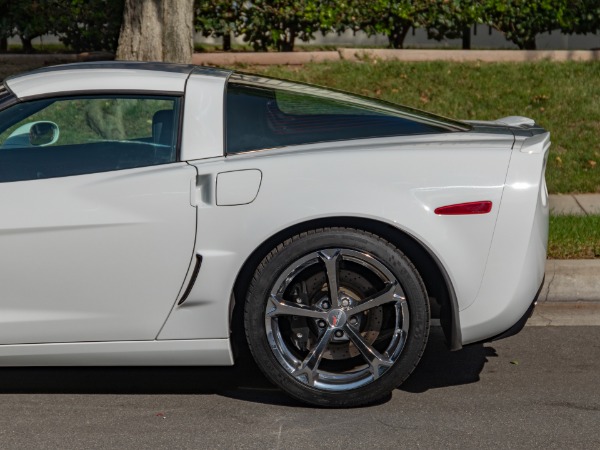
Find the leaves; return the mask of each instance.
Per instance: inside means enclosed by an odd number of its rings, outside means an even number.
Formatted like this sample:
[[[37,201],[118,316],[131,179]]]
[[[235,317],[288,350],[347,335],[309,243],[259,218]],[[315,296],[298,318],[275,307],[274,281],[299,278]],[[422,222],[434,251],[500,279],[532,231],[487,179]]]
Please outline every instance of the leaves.
[[[516,44],[521,49],[536,49],[535,39],[538,34],[554,30],[561,27],[567,12],[569,4],[569,0],[486,0],[484,4],[482,13],[485,22],[505,34],[506,38]]]
[[[474,24],[487,24],[504,33],[507,39],[524,49],[534,49],[537,34],[560,28],[564,33],[594,33],[600,29],[600,2],[595,0],[326,0],[195,0],[196,28],[205,36],[226,37],[241,36],[257,50],[292,51],[297,40],[308,41],[321,32],[365,31],[368,35],[385,34],[391,48],[402,48],[406,37],[411,28],[425,28],[430,39],[458,38],[466,34]],[[30,47],[31,39],[47,33],[57,34],[64,43],[76,51],[115,50],[122,20],[123,0],[0,0],[0,38],[20,36],[24,45]]]
[[[58,35],[62,42],[77,52],[97,50],[115,50],[117,42],[122,18],[123,0],[39,0],[35,1],[27,0],[0,1],[0,37],[8,37],[16,35],[21,37],[25,51],[32,51],[31,40],[39,36],[50,33]]]
[[[60,41],[77,52],[106,50],[107,51],[116,51],[123,15],[123,0],[54,0],[52,12],[53,22],[53,32],[59,35]]]

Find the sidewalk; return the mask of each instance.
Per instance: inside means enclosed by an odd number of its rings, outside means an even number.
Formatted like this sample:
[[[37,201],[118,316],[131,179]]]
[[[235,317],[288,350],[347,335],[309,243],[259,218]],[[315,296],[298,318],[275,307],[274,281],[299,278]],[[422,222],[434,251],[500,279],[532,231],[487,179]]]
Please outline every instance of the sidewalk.
[[[422,61],[487,62],[527,62],[544,60],[553,61],[600,61],[600,50],[470,50],[448,49],[383,49],[361,48],[345,48],[341,47],[336,50],[330,51],[259,52],[210,52],[194,53],[192,59],[193,64],[202,65],[215,65],[219,66],[240,64],[253,65],[300,65],[312,62],[337,61],[345,60],[359,62],[367,59],[390,60],[410,62]],[[114,60],[114,54],[103,52],[89,52],[78,54],[0,54],[0,63],[31,62],[43,64],[52,64],[81,61]]]
[[[485,50],[389,49],[340,48],[336,51],[292,52],[217,52],[197,53],[193,54],[193,63],[200,65],[232,65],[236,64],[265,65],[279,64],[284,65],[299,65],[311,62],[336,61],[344,60],[349,61],[363,61],[367,59],[392,60],[409,62],[422,61],[447,61],[464,62],[468,61],[499,62],[527,62],[544,60],[557,61],[595,61],[600,60],[600,50],[555,50],[551,51],[537,50]]]
[[[550,195],[549,197],[551,213],[555,215],[600,215],[600,194],[566,194],[564,195]]]

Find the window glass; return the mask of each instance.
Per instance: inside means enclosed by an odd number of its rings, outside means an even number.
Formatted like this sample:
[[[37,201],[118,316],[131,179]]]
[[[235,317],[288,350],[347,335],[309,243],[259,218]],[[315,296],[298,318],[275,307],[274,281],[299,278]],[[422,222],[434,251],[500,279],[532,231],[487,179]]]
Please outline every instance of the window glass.
[[[227,89],[227,153],[234,153],[276,147],[319,142],[376,137],[439,133],[467,130],[467,125],[414,110],[334,91],[277,80],[256,77],[250,83],[241,75],[242,80],[230,82]]]
[[[39,100],[16,104],[0,112],[0,182],[27,180],[66,176],[133,168],[174,162],[176,158],[179,100],[175,97],[106,96],[102,97],[75,97]]]

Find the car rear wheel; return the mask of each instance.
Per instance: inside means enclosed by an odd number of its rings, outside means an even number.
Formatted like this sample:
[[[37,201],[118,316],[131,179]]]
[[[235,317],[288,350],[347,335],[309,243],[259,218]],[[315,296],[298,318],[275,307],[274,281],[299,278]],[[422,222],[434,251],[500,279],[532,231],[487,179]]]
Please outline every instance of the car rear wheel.
[[[244,315],[246,335],[252,353],[259,367],[272,382],[297,399],[315,405],[335,407],[357,406],[381,400],[406,379],[419,361],[427,340],[429,328],[429,306],[423,282],[411,262],[392,244],[368,232],[346,228],[325,228],[299,234],[279,244],[265,257],[256,270],[248,292]]]

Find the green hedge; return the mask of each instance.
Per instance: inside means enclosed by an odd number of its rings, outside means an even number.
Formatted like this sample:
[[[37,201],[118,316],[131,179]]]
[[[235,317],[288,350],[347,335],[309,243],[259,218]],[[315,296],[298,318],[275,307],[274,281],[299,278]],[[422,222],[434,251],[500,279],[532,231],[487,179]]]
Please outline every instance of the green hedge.
[[[241,36],[257,50],[292,50],[296,41],[309,41],[317,31],[341,33],[346,30],[363,31],[369,35],[380,34],[387,35],[390,48],[402,48],[405,37],[411,28],[425,28],[430,39],[457,38],[463,37],[463,47],[469,48],[471,27],[476,24],[486,24],[504,33],[507,39],[524,49],[535,49],[535,35],[554,30],[560,30],[566,33],[596,33],[600,28],[600,2],[596,0],[405,0],[398,1],[380,0],[255,0],[251,2],[242,2],[235,0],[196,0],[197,29],[207,36],[223,37]]]
[[[380,0],[195,0],[196,28],[206,36],[224,37],[224,48],[230,49],[232,37],[242,36],[255,50],[291,51],[298,41],[309,41],[318,33],[340,33],[347,30],[364,31],[369,35],[385,34],[391,48],[402,48],[407,33],[414,28],[425,28],[430,39],[457,38],[463,37],[463,47],[468,48],[471,27],[476,24],[486,24],[504,33],[506,38],[522,48],[535,48],[535,36],[553,29],[568,33],[596,33],[600,28],[600,0],[402,0],[398,1]],[[57,34],[63,43],[76,51],[115,50],[121,25],[124,0],[0,0],[0,51],[5,50],[7,37],[20,36],[24,51],[32,51],[31,41],[38,36],[49,33]]]

